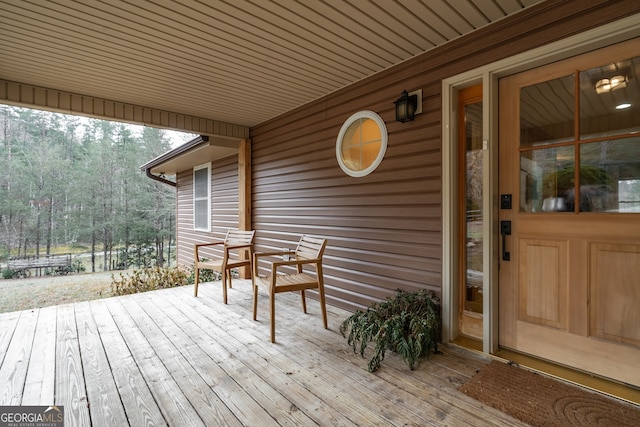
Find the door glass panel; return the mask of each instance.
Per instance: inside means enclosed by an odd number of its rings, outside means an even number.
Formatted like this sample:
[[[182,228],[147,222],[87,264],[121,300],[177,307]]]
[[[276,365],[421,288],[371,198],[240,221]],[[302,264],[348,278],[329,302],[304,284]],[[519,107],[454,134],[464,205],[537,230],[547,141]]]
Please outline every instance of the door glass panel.
[[[640,149],[640,137],[590,143],[580,145],[581,174],[580,172],[580,212],[640,212]]]
[[[483,302],[482,294],[483,272],[483,217],[482,213],[483,199],[482,189],[483,179],[482,102],[471,104],[464,106],[465,128],[465,154],[466,196],[465,200],[466,224],[466,285],[465,310],[482,314]]]
[[[640,56],[632,59],[612,63],[581,72],[580,77],[580,133],[582,139],[630,133],[640,131],[640,85],[636,71],[640,69]]]
[[[574,140],[574,98],[575,89],[574,85],[575,79],[573,75],[563,77],[522,88],[520,92],[520,142],[522,148]]]
[[[573,211],[573,206],[575,174],[575,159],[573,146],[560,146],[521,152],[520,159],[520,211],[525,212],[558,212]]]

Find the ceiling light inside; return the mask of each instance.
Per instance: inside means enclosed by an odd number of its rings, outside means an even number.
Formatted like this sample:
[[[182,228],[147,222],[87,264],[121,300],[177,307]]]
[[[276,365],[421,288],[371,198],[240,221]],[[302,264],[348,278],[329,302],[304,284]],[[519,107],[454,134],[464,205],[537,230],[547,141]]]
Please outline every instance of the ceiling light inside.
[[[623,75],[617,75],[610,78],[604,78],[597,81],[595,85],[595,89],[597,94],[608,93],[618,89],[623,88],[627,86],[627,77]]]

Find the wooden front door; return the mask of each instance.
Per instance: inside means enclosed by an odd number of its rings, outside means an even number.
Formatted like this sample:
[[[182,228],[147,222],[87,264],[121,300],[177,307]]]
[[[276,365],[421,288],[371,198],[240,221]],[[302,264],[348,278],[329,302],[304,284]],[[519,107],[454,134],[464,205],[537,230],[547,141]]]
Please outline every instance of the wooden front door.
[[[501,79],[499,125],[500,257],[499,346],[504,347],[640,387],[640,39],[636,39],[584,55]]]

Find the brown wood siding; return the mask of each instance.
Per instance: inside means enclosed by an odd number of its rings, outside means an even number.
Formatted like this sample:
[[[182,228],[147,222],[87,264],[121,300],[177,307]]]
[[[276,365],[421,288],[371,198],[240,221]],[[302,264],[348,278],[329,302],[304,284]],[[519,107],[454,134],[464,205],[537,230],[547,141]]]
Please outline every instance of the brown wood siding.
[[[324,271],[329,302],[352,310],[392,295],[396,288],[441,290],[442,281],[441,130],[441,80],[449,77],[601,25],[640,11],[640,6],[633,2],[573,1],[549,1],[399,65],[251,129],[253,161],[253,226],[256,230],[256,250],[293,247],[302,233],[326,237],[329,241],[325,257]],[[343,122],[352,114],[361,110],[376,111],[386,123],[389,136],[387,152],[381,165],[369,176],[353,179],[342,172],[335,157],[336,138]],[[423,89],[423,113],[412,122],[400,123],[395,121],[393,101],[405,90],[410,90]]]
[[[189,170],[179,173],[177,177],[177,198],[178,210],[177,233],[177,256],[179,265],[188,266],[193,266],[194,244],[223,240],[228,228],[238,228],[238,156],[234,155],[220,160],[213,161],[211,167],[211,233],[193,230],[193,171]],[[219,251],[214,251],[203,249],[203,253],[210,256],[219,255]]]

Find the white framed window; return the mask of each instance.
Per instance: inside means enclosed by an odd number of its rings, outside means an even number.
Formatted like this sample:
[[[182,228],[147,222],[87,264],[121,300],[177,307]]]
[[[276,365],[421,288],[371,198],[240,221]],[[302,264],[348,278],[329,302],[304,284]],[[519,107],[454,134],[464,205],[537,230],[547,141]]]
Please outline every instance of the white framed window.
[[[205,231],[210,231],[211,225],[211,163],[207,163],[194,167],[193,172],[193,194],[194,230]]]
[[[364,110],[354,114],[345,121],[338,135],[336,143],[336,155],[339,165],[346,174],[355,177],[363,177],[374,171],[382,161],[386,151],[388,137],[385,123],[379,115],[372,111]]]

